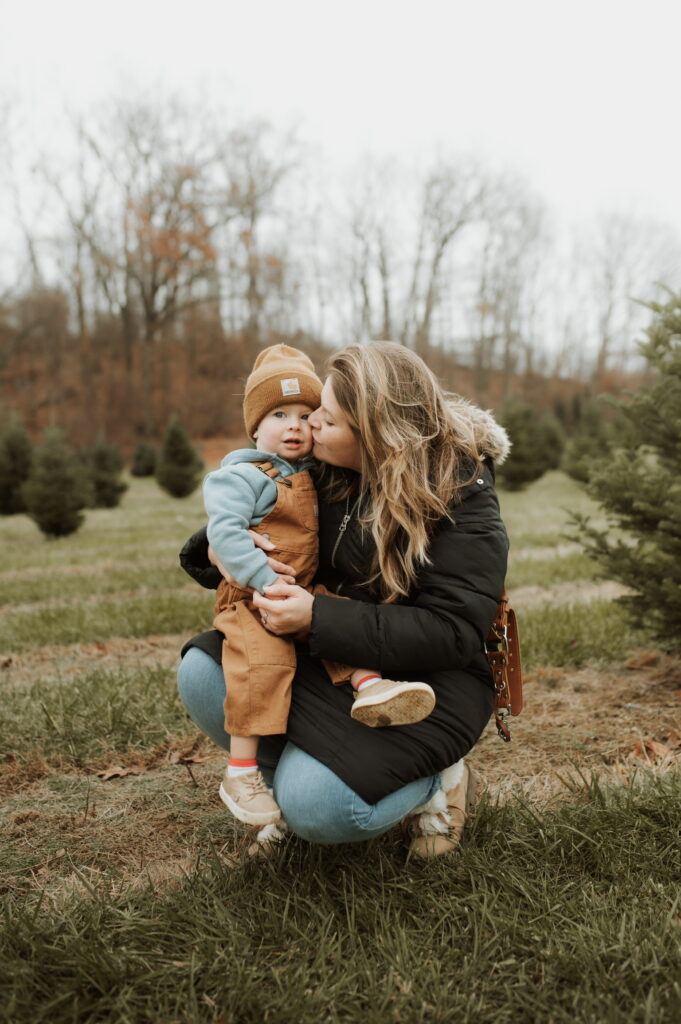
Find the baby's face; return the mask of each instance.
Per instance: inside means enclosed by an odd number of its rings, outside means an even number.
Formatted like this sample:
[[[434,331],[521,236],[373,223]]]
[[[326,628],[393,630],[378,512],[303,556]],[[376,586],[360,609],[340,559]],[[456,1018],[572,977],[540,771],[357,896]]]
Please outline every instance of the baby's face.
[[[260,421],[253,436],[259,450],[278,455],[290,461],[294,461],[310,453],[312,446],[311,428],[308,421],[312,408],[304,404],[290,404],[273,409]]]

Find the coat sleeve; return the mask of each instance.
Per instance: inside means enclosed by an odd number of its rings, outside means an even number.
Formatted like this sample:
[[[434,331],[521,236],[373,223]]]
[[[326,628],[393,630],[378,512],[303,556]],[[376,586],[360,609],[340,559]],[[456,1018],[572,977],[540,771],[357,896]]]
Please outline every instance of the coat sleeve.
[[[317,595],[314,599],[310,649],[314,656],[360,667],[371,667],[388,676],[466,667],[480,651],[494,618],[501,595],[506,571],[508,541],[493,490],[487,487],[484,492],[473,495],[454,511],[455,523],[445,520],[434,533],[429,550],[431,563],[420,570],[411,603],[389,605]]]
[[[210,561],[208,557],[208,550],[207,527],[204,526],[196,532],[186,541],[179,554],[180,565],[193,579],[206,589],[217,589],[223,577],[219,571]]]

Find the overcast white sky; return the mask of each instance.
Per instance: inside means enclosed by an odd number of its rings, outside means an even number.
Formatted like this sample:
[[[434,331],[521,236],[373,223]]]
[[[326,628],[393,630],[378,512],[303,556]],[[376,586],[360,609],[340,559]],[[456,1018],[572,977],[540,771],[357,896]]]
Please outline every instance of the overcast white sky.
[[[36,127],[36,141],[52,145],[52,123],[65,103],[77,109],[122,89],[162,87],[182,91],[208,86],[241,112],[261,115],[280,125],[296,123],[304,140],[321,144],[334,164],[352,163],[366,151],[411,160],[439,145],[448,150],[478,150],[497,168],[512,168],[524,173],[555,209],[569,218],[604,208],[631,208],[681,227],[681,152],[678,45],[681,7],[676,0],[590,0],[421,0],[409,3],[398,0],[219,0],[123,0],[102,4],[87,0],[5,0],[0,31],[0,92],[19,100]]]

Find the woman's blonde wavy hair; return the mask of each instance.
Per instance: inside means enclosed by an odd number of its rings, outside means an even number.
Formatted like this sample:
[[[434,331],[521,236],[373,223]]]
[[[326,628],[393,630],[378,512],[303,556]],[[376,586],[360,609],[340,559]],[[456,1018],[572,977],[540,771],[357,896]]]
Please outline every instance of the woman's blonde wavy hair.
[[[480,462],[471,424],[456,415],[433,373],[418,355],[396,342],[375,342],[364,345],[352,345],[333,355],[329,361],[329,377],[334,395],[361,444],[360,523],[370,530],[377,549],[368,583],[386,603],[393,603],[411,592],[419,566],[430,562],[427,552],[430,536],[439,520],[449,515],[467,478],[478,474]],[[322,481],[326,496],[335,501],[349,495],[356,481],[326,466]]]

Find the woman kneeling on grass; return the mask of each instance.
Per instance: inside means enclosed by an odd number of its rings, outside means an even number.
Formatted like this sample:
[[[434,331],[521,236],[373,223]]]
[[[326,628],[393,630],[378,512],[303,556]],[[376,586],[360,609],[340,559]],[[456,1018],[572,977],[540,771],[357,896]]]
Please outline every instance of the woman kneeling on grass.
[[[505,577],[508,543],[494,490],[494,460],[507,455],[508,438],[490,416],[460,400],[448,400],[424,362],[407,348],[390,342],[348,347],[332,356],[320,408],[310,415],[318,471],[320,552],[316,580],[345,601],[279,581],[253,599],[268,630],[277,635],[297,634],[297,662],[286,736],[262,738],[257,758],[290,830],[308,840],[327,844],[359,841],[379,836],[406,818],[412,853],[425,857],[451,852],[458,845],[475,793],[474,773],[462,760],[480,736],[493,710],[493,688],[483,643],[496,612]],[[422,722],[389,728],[370,728],[351,717],[352,686],[332,686],[321,660],[376,666],[384,676],[429,683],[436,695],[435,709]],[[210,630],[186,644],[178,676],[181,697],[192,720],[219,745],[228,750],[229,738],[224,729],[225,682],[221,666],[222,634]],[[216,587],[221,577],[210,563],[205,531],[199,531],[183,549],[183,566],[204,585]],[[269,563],[276,573],[290,574],[290,568],[272,557]],[[268,540],[254,536],[255,543],[267,549]]]

